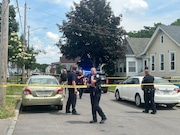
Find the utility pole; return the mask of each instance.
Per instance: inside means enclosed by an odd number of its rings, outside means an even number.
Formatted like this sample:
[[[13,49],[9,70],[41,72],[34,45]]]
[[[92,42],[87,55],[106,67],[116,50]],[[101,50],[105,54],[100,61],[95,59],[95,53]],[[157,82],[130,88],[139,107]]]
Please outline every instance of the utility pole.
[[[9,23],[9,0],[2,0],[2,4],[1,19],[1,29],[0,46],[0,107],[5,107],[6,101],[6,90],[7,76],[7,72],[8,56],[8,39]]]
[[[26,10],[27,8],[26,3],[25,1],[24,8],[24,30],[23,43],[25,47],[25,51],[24,49],[25,52],[27,50],[26,39]],[[22,82],[26,81],[25,80],[25,63],[22,68]]]

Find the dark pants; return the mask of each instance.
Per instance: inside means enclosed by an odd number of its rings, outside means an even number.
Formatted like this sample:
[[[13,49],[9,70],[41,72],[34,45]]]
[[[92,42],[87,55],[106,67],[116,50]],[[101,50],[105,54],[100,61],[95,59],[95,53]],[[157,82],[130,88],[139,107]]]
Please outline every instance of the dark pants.
[[[80,88],[78,89],[79,93],[79,97],[81,100],[84,90],[83,88]]]
[[[144,90],[144,95],[145,107],[145,111],[147,111],[147,113],[150,109],[151,108],[153,112],[156,112],[156,106],[154,101],[154,97],[155,91],[153,90]]]
[[[97,111],[98,113],[101,117],[101,119],[106,119],[106,117],[104,113],[99,105],[99,102],[101,97],[101,93],[90,93],[91,104],[92,110],[92,116],[94,121],[97,121]]]
[[[68,95],[69,93],[67,102],[66,107],[66,112],[69,112],[70,111],[70,107],[72,104],[72,113],[75,113],[76,111],[75,106],[76,108],[76,104],[77,96],[74,92],[74,89],[68,89],[69,91]]]

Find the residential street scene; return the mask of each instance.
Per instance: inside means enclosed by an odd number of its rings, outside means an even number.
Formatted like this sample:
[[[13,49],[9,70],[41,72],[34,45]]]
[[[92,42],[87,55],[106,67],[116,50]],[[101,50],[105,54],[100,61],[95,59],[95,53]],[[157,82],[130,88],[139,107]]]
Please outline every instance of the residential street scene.
[[[0,0],[0,135],[99,135],[180,135],[179,125],[180,123],[180,61],[180,0],[165,1],[161,0]]]

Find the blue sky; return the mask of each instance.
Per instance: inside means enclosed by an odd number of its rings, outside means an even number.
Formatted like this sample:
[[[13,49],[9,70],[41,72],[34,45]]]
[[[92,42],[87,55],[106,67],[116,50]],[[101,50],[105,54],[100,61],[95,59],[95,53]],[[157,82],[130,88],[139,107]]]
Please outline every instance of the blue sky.
[[[20,18],[18,13],[17,16],[17,20],[20,24],[20,33],[23,33],[24,22],[24,5],[26,1],[27,6],[27,10],[26,14],[27,18],[27,26],[30,26],[30,45],[38,49],[44,50],[47,54],[39,54],[37,58],[37,62],[43,64],[49,64],[53,62],[58,62],[61,55],[59,50],[54,44],[58,42],[58,40],[61,35],[56,25],[57,24],[61,24],[62,20],[66,20],[65,13],[70,12],[70,8],[73,4],[73,1],[78,2],[81,0],[18,0],[20,14],[21,16]],[[137,31],[143,29],[143,26],[154,26],[154,23],[158,23],[160,22],[166,25],[170,25],[173,22],[180,18],[180,7],[179,9],[180,1],[178,0],[107,0],[112,8],[112,10],[117,17],[121,13],[123,16],[121,24],[126,31]],[[11,0],[11,5],[17,7],[16,0]],[[21,23],[20,22],[21,19]]]

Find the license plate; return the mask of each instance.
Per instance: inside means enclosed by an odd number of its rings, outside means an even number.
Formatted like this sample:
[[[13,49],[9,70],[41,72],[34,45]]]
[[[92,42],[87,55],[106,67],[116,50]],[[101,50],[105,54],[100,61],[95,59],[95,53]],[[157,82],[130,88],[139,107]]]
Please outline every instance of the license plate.
[[[36,92],[37,96],[44,97],[46,97],[51,96],[51,92],[47,92],[44,91],[40,92]]]

